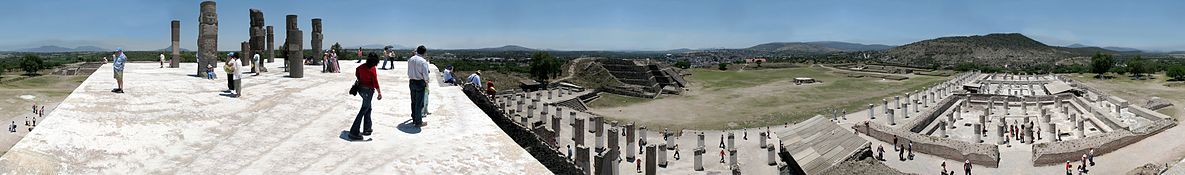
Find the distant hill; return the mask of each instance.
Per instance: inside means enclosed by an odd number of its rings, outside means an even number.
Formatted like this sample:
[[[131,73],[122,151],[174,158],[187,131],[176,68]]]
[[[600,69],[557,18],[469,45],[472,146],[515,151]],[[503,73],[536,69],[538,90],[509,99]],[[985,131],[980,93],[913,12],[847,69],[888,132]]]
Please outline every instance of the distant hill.
[[[410,49],[414,49],[411,47],[395,44],[369,44],[365,45],[357,46],[343,47],[346,49],[354,48],[358,48],[360,47],[366,49],[381,49],[387,46],[392,46],[394,50],[395,49],[399,50]]]
[[[505,46],[493,48],[486,48],[474,49],[472,50],[487,51],[539,51],[538,49],[534,49],[516,45],[507,45]]]
[[[824,53],[843,52],[866,51],[884,50],[894,47],[892,46],[875,44],[864,44],[843,42],[831,41],[818,41],[816,42],[777,42],[761,44],[747,48],[746,49],[751,50],[775,52],[790,52],[813,53]]]
[[[916,66],[945,65],[953,65],[963,63],[968,63],[1006,66],[1024,66],[1054,63],[1071,58],[1088,56],[1097,52],[1108,53],[1115,53],[1114,51],[1093,47],[1072,48],[1049,46],[1018,33],[1005,33],[984,35],[944,37],[916,42],[886,50],[880,57],[883,61]]]
[[[83,52],[104,51],[109,51],[112,49],[105,49],[93,46],[82,46],[74,48],[69,48],[58,46],[48,45],[50,46],[42,46],[34,48],[20,49],[15,51],[24,52]]]
[[[1142,52],[1142,50],[1137,49],[1133,48],[1121,47],[1101,47],[1085,45],[1075,43],[1070,45],[1065,46],[1065,47],[1070,48],[1088,48],[1093,47],[1119,52]]]
[[[157,51],[161,51],[170,52],[172,51],[172,47],[170,46],[168,47],[166,47],[162,49],[154,50]],[[181,47],[180,50],[182,52],[187,52],[191,51],[191,50]]]

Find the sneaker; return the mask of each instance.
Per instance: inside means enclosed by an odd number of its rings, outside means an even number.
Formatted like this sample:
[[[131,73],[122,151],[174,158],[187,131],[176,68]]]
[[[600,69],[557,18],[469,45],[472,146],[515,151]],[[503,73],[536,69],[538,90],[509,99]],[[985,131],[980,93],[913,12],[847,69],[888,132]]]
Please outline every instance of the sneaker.
[[[367,130],[361,133],[363,136],[369,136],[371,135],[373,131],[371,130]]]
[[[121,89],[118,89],[114,92],[117,93],[121,93],[121,94],[125,92]]]

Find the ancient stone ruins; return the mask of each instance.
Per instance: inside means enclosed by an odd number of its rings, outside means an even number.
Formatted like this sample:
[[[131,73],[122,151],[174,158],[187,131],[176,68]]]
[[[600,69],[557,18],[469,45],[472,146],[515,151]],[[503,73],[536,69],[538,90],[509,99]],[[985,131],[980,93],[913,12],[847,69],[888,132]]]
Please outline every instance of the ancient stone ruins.
[[[286,16],[286,31],[287,31],[284,45],[287,50],[283,51],[287,53],[286,64],[285,66],[290,78],[300,78],[304,77],[303,70],[304,61],[303,48],[303,32],[298,27],[298,16],[294,14],[290,14]]]
[[[218,54],[218,16],[216,12],[216,3],[213,1],[204,1],[200,4],[199,23],[199,30],[197,41],[198,48],[197,55],[197,61],[198,65],[208,65],[216,68],[218,65],[218,61],[222,56]],[[197,70],[196,75],[204,75],[207,69],[207,66],[197,66]]]

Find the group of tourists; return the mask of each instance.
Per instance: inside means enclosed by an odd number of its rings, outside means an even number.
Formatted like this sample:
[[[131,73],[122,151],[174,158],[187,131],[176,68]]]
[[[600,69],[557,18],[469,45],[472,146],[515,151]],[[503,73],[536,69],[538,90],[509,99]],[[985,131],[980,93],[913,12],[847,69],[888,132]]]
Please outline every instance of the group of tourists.
[[[338,64],[338,56],[336,52],[336,50],[331,50],[329,51],[324,53],[321,60],[322,60],[322,73],[340,73],[340,67]]]
[[[357,80],[351,93],[362,97],[362,106],[354,121],[348,134],[346,139],[353,140],[362,140],[373,133],[371,115],[373,110],[371,99],[377,94],[377,99],[382,101],[382,95],[380,86],[377,77],[377,71],[380,60],[379,56],[373,53],[368,55],[365,63],[357,67],[355,72]],[[427,87],[430,80],[430,64],[424,56],[427,51],[426,47],[420,45],[414,51],[414,55],[408,61],[407,75],[411,92],[412,120],[411,124],[415,127],[423,127],[428,124],[421,119],[427,115]],[[392,55],[389,49],[384,49],[384,55]]]

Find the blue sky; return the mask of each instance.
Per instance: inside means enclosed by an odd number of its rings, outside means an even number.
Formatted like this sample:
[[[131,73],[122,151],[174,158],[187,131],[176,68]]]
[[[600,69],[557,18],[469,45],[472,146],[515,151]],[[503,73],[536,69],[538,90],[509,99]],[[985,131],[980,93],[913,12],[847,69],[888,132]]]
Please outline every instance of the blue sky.
[[[275,25],[277,43],[283,42],[284,14],[298,14],[307,39],[311,29],[309,18],[323,18],[327,46],[337,41],[347,46],[375,44],[424,45],[434,48],[471,48],[494,47],[511,44],[529,47],[568,50],[659,50],[683,48],[740,48],[768,42],[809,41],[841,41],[874,44],[900,45],[935,37],[995,33],[1021,33],[1050,45],[1084,44],[1088,45],[1130,47],[1149,50],[1185,50],[1185,1],[1054,1],[964,1],[958,0],[874,1],[826,0],[805,1],[783,0],[757,1],[713,1],[701,0],[659,1],[491,1],[485,0],[431,1],[373,1],[369,0],[303,1],[262,0],[258,1],[218,1],[220,28],[219,48],[223,50],[238,50],[238,43],[247,39],[248,8],[263,9],[267,25]],[[0,7],[0,39],[0,51],[44,45],[122,47],[133,50],[153,50],[169,46],[169,20],[182,20],[182,47],[195,50],[199,1],[117,0],[93,1],[12,1]]]

